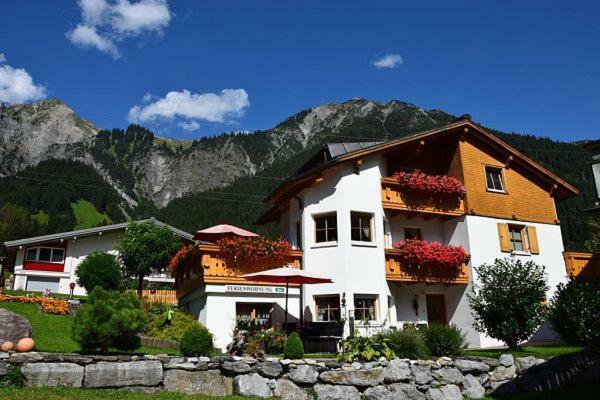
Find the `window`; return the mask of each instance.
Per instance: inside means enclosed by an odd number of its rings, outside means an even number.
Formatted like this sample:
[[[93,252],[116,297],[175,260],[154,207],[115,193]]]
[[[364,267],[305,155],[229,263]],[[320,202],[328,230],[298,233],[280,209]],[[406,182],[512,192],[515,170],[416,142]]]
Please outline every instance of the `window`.
[[[487,189],[490,191],[501,192],[505,192],[505,187],[504,183],[503,178],[502,168],[496,167],[486,166],[485,169],[486,181]]]
[[[316,311],[317,321],[329,322],[332,321],[340,321],[340,308],[339,295],[334,295],[332,296],[319,296],[315,297]]]
[[[354,316],[355,320],[360,321],[376,321],[376,296],[372,295],[354,295]]]
[[[295,225],[296,235],[296,245],[298,249],[302,250],[302,235],[301,222],[299,221],[297,221]]]
[[[30,262],[62,263],[64,260],[65,250],[62,248],[53,248],[42,247],[38,248],[28,248],[25,257],[25,261]]]
[[[356,241],[368,242],[372,242],[372,226],[373,214],[367,213],[355,212],[351,212],[351,240]]]
[[[527,234],[527,230],[525,226],[519,225],[515,225],[509,224],[508,227],[509,234],[510,250],[520,252],[528,251],[529,245]]]
[[[422,240],[422,232],[421,228],[409,227],[405,227],[404,230],[404,240]]]
[[[333,242],[337,241],[337,217],[335,212],[331,214],[314,216],[316,230],[315,235],[315,243]]]

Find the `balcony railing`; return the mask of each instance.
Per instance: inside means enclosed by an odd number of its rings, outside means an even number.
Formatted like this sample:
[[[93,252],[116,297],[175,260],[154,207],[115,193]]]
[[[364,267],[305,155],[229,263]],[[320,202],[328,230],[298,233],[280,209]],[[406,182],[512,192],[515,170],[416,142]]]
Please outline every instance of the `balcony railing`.
[[[396,249],[385,249],[386,277],[388,281],[415,283],[438,284],[469,284],[469,278],[468,265],[462,264],[458,269],[448,268],[440,269],[442,268],[430,269],[413,267],[406,265],[402,262],[400,257],[401,251]]]
[[[273,283],[263,282],[251,282],[239,276],[256,272],[277,267],[278,266],[267,266],[229,265],[218,245],[205,244],[197,246],[192,254],[191,261],[181,277],[178,280],[178,297],[184,296],[192,290],[206,283],[224,283],[228,284],[235,283],[252,283],[268,285],[273,285]],[[302,255],[302,250],[291,250],[289,260],[286,265],[301,269]]]
[[[436,198],[435,196],[430,196],[426,197],[401,191],[396,180],[392,178],[382,178],[381,182],[382,186],[382,201],[384,209],[403,211],[414,213],[428,214],[445,217],[453,217],[460,216],[465,214],[465,208],[464,201],[459,199]]]
[[[594,253],[570,252],[565,252],[564,255],[567,273],[571,277],[578,277],[596,280],[600,280],[600,254]]]

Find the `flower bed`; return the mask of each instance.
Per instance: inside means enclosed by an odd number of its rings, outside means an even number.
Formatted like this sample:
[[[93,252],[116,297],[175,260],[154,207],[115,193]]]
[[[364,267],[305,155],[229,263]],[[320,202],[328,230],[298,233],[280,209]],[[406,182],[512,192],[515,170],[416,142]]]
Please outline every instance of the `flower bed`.
[[[279,267],[284,265],[289,262],[290,254],[292,248],[290,243],[281,238],[274,240],[270,240],[263,237],[252,237],[250,238],[240,237],[220,239],[217,243],[229,265],[247,267]]]
[[[394,243],[393,247],[400,250],[399,259],[408,266],[413,268],[436,269],[457,269],[469,260],[469,254],[460,246],[445,246],[437,242],[430,242],[413,239]]]
[[[465,198],[466,192],[463,183],[459,180],[453,177],[444,175],[429,175],[417,170],[409,172],[401,171],[396,173],[392,176],[398,183],[400,189],[416,193],[422,195],[431,195],[451,198],[455,198],[459,200]]]
[[[69,307],[68,302],[64,299],[60,298],[56,298],[41,296],[12,296],[8,295],[0,294],[0,302],[34,303],[39,304],[41,308],[44,313],[60,315],[67,315],[69,312]]]

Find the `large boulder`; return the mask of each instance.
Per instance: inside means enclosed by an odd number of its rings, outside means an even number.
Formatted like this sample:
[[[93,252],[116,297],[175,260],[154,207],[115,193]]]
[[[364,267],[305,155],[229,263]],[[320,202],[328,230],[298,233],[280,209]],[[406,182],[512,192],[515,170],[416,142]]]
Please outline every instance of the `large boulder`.
[[[240,374],[247,373],[252,371],[252,367],[243,361],[239,360],[240,361],[225,361],[222,365],[222,369],[228,373],[233,374]]]
[[[22,366],[21,370],[24,380],[26,386],[34,387],[51,386],[81,387],[84,375],[84,367],[73,363],[27,363]]]
[[[383,368],[379,367],[366,370],[334,371],[328,371],[320,373],[320,380],[327,384],[344,385],[348,385],[361,387],[376,386],[383,382],[384,377],[383,372]]]
[[[426,393],[426,398],[429,400],[460,400],[464,399],[458,386],[454,385],[446,385],[438,388],[430,388]]]
[[[163,376],[162,365],[160,361],[139,361],[118,363],[101,361],[96,364],[90,364],[85,367],[85,386],[89,388],[115,387],[136,386],[157,386],[162,382]]]
[[[321,384],[316,384],[314,388],[317,400],[361,400],[361,395],[357,388],[350,386],[327,385]]]
[[[416,388],[414,384],[404,383],[397,383],[387,386],[390,390],[398,399],[415,400],[425,400],[425,395]]]
[[[280,376],[283,371],[283,367],[279,362],[273,361],[266,361],[258,364],[254,367],[256,371],[260,374],[265,377],[272,378],[276,378]]]
[[[397,359],[392,359],[389,363],[384,369],[384,379],[386,383],[391,383],[396,382],[405,381],[409,380],[411,376],[411,372],[408,363],[405,361]]]
[[[478,374],[490,371],[490,366],[486,363],[479,361],[463,359],[457,359],[454,363],[455,367],[459,369],[461,372],[468,373],[474,372]]]
[[[449,368],[445,367],[438,370],[433,370],[433,375],[440,384],[458,384],[463,383],[464,377],[460,371],[456,368]]]
[[[256,397],[267,398],[271,396],[271,391],[268,385],[268,380],[262,377],[256,373],[250,373],[252,374],[239,375],[234,378],[234,389],[235,393],[244,396],[252,396]]]
[[[505,367],[512,367],[510,366],[514,365],[514,356],[511,354],[502,354],[499,358],[499,364]]]
[[[515,359],[515,364],[517,373],[522,373],[532,367],[540,364],[544,363],[544,360],[540,359],[538,359],[532,356],[527,356],[529,357],[519,357]]]
[[[473,399],[479,399],[484,397],[485,393],[485,389],[482,385],[478,378],[477,378],[469,374],[464,377],[463,386],[463,395],[468,398]]]
[[[428,365],[421,365],[415,364],[410,367],[416,384],[421,385],[425,385],[429,383],[433,378],[431,372],[431,367]]]
[[[304,385],[308,385],[316,383],[319,375],[315,368],[311,366],[307,365],[299,365],[295,368],[291,369],[288,374],[288,378],[294,382],[300,384]]]
[[[490,372],[489,374],[492,382],[497,382],[509,380],[515,377],[516,372],[516,368],[514,365],[507,367],[500,365]]]
[[[233,379],[222,375],[218,370],[196,371],[190,371],[173,369],[165,371],[164,382],[164,386],[165,390],[170,391],[184,392],[190,394],[197,394],[213,396],[228,396],[233,394]]]
[[[278,379],[274,391],[274,395],[280,399],[291,400],[308,400],[308,396],[305,390],[304,390],[292,382],[286,379]]]
[[[393,393],[387,388],[384,386],[377,386],[375,387],[370,387],[365,390],[363,397],[367,400],[394,400],[399,397]]]
[[[0,345],[6,341],[9,341],[15,344],[22,338],[28,338],[32,337],[32,327],[28,320],[24,317],[0,307]]]

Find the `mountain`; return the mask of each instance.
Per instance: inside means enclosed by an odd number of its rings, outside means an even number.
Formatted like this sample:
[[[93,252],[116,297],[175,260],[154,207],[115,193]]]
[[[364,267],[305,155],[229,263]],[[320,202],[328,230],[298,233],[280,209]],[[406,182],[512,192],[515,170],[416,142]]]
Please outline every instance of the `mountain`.
[[[271,129],[249,133],[227,133],[191,141],[180,141],[160,137],[143,127],[131,124],[127,129],[102,130],[78,117],[68,106],[57,100],[48,100],[28,105],[15,105],[0,111],[0,178],[0,186],[6,180],[28,181],[32,185],[52,181],[67,188],[59,204],[72,206],[63,213],[73,213],[73,204],[83,200],[93,205],[97,212],[92,220],[103,221],[154,215],[160,219],[189,231],[218,222],[228,222],[246,227],[265,209],[261,199],[284,178],[294,172],[324,143],[390,139],[445,125],[457,118],[440,110],[424,110],[409,103],[394,101],[385,104],[363,99],[354,99],[340,104],[324,104],[295,114]],[[586,237],[581,209],[592,200],[591,177],[582,175],[590,156],[580,145],[555,141],[548,138],[493,131],[496,135],[583,190],[583,196],[559,204],[559,211],[567,243],[573,248],[579,248]],[[58,207],[44,206],[45,199],[27,207],[33,213],[50,211],[58,214]],[[105,198],[87,191],[91,182],[107,194]],[[63,164],[49,167],[63,172],[49,172],[48,160],[62,160]],[[9,196],[0,189],[0,206],[10,200]],[[260,227],[262,233],[275,234],[271,227]],[[84,173],[83,177],[74,175],[77,168]],[[25,191],[20,185],[15,192]],[[76,167],[67,163],[78,163]]]

